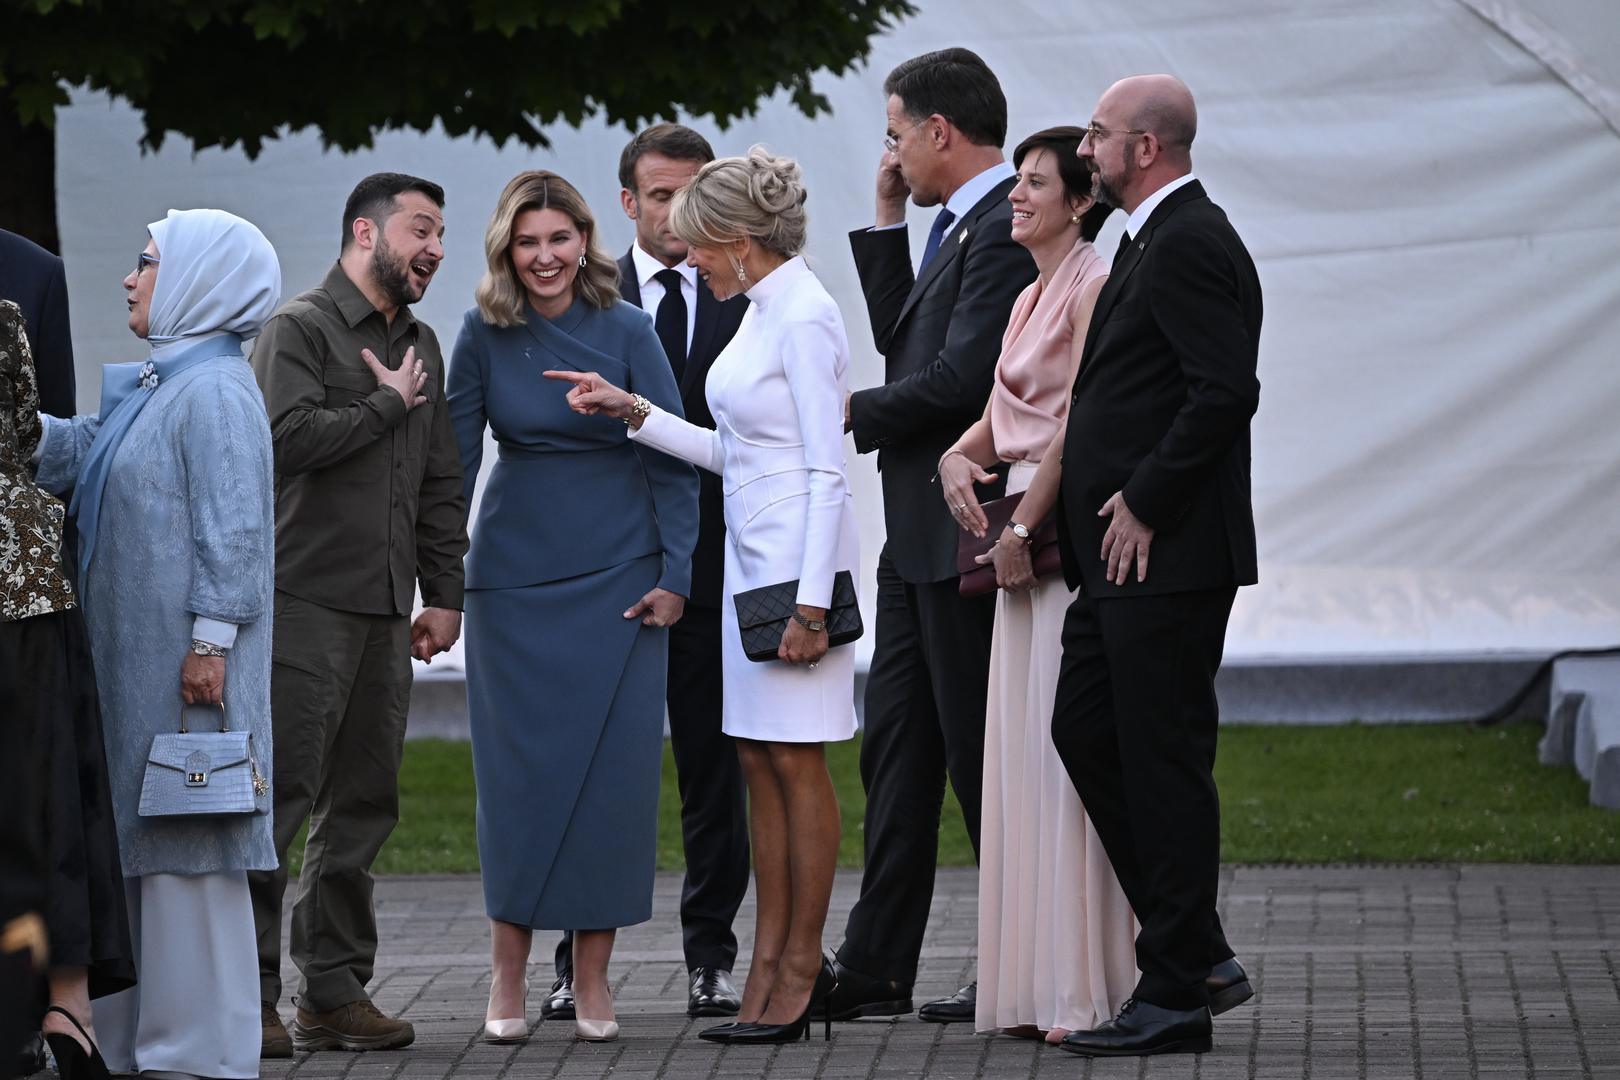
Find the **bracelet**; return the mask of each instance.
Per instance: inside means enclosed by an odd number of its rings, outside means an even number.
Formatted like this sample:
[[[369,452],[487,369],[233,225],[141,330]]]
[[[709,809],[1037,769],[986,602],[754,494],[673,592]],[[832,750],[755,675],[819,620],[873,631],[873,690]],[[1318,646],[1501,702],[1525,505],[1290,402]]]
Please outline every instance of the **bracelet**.
[[[227,656],[228,650],[221,646],[193,638],[191,645],[191,652],[195,655],[203,657],[217,657],[222,658]]]
[[[650,401],[640,394],[633,394],[631,402],[631,415],[622,419],[629,426],[632,417],[644,420],[649,416],[653,406]]]

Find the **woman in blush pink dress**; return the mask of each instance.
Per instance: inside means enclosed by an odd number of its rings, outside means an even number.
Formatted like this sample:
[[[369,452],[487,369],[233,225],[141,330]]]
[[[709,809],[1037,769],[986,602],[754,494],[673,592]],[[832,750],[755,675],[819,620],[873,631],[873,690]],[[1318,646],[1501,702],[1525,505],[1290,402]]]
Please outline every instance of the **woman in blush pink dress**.
[[[1000,591],[996,608],[986,724],[980,860],[977,1029],[1059,1042],[1069,1030],[1092,1028],[1115,1015],[1136,982],[1134,914],[1050,739],[1050,723],[1061,655],[1060,628],[1072,595],[1059,575],[1035,578],[1028,544],[1009,524],[992,551]],[[1107,278],[1108,264],[1091,243],[1110,211],[1092,197],[1092,175],[1074,154],[1085,130],[1059,126],[1025,138],[1012,156],[1020,178],[1010,194],[1013,238],[1031,250],[1040,273],[1014,305],[986,412],[940,459],[939,474],[944,496],[961,528],[983,538],[988,524],[972,489],[998,461],[1009,463],[1007,493],[1025,492],[1013,522],[1034,534],[1056,502],[1066,414],[1095,300]]]

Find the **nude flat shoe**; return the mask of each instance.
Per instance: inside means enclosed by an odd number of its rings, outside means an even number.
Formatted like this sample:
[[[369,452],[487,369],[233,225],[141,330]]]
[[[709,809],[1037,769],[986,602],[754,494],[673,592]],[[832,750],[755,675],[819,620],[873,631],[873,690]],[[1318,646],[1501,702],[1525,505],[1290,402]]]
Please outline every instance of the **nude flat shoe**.
[[[617,1040],[619,1033],[619,1024],[614,1020],[593,1020],[582,1017],[576,1017],[575,1026],[575,1035],[577,1039],[592,1042],[605,1042]]]
[[[520,1043],[527,1041],[530,1036],[530,1029],[524,1017],[490,1020],[484,1022],[483,1039],[487,1043],[500,1044]]]

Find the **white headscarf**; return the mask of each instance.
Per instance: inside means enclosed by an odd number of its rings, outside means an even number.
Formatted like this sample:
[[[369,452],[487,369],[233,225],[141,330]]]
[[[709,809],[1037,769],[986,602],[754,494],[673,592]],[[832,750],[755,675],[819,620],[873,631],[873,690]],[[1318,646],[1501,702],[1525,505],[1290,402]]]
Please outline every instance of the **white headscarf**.
[[[206,338],[229,332],[248,338],[254,337],[280,304],[281,274],[274,248],[255,225],[228,212],[212,209],[170,210],[165,219],[147,226],[159,252],[158,273],[151,302],[148,341],[155,351],[182,342],[189,345]]]

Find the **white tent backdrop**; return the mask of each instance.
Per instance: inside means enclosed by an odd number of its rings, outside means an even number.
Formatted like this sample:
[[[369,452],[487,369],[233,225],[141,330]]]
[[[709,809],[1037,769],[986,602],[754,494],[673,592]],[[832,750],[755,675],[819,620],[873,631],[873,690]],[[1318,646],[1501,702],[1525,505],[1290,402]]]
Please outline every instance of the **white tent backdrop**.
[[[1620,125],[1620,23],[1611,0],[1109,0],[1061,5],[940,1],[877,42],[869,67],[847,78],[818,80],[835,112],[810,121],[778,99],[727,132],[698,122],[723,154],[759,141],[802,160],[811,194],[811,261],[844,309],[855,352],[854,386],[882,379],[844,234],[869,222],[883,120],[882,77],[895,62],[928,49],[966,43],[998,71],[1011,103],[1011,142],[1044,125],[1086,121],[1099,92],[1120,74],[1167,69],[1187,79],[1201,104],[1195,167],[1256,255],[1267,299],[1253,473],[1263,584],[1242,592],[1228,652],[1239,657],[1442,653],[1613,644],[1620,633]],[[383,134],[367,153],[324,153],[310,132],[272,143],[255,163],[237,151],[192,153],[182,139],[142,156],[132,110],[84,93],[59,114],[60,222],[72,296],[82,407],[94,407],[102,362],[134,358],[119,283],[144,240],[141,227],[171,207],[221,206],[255,220],[279,249],[289,295],[318,281],[336,253],[342,198],[361,175],[386,168],[423,174],[447,187],[447,261],[418,312],[449,338],[480,274],[482,229],[501,185],[520,168],[552,167],[576,182],[596,209],[609,247],[622,252],[632,233],[617,207],[616,157],[628,133],[601,123],[553,131],[554,147],[536,152],[436,134]],[[862,522],[867,600],[883,529],[874,463],[850,454]],[[928,216],[913,211],[912,245],[920,252]],[[1119,214],[1098,243],[1112,250]]]

